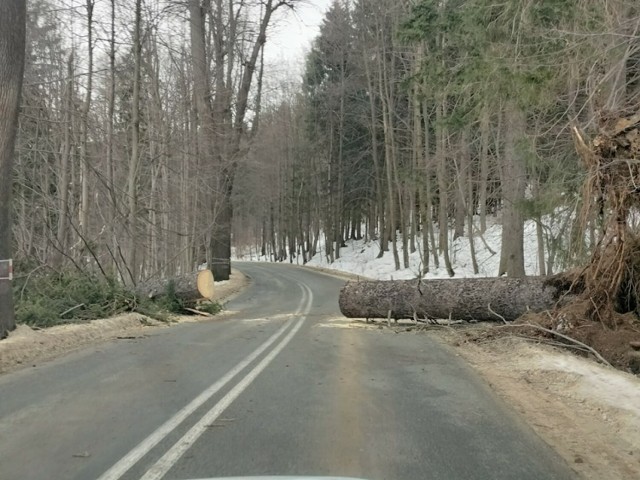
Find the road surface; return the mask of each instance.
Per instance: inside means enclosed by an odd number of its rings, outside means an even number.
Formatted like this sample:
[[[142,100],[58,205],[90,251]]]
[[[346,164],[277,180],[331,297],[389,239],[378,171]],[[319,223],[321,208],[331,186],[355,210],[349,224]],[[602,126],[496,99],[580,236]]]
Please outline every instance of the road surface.
[[[478,479],[573,479],[570,468],[527,427],[457,356],[426,335],[351,327],[339,314],[337,300],[341,279],[287,265],[241,264],[237,267],[252,278],[252,286],[227,306],[231,312],[219,319],[154,330],[145,338],[113,342],[72,354],[53,362],[0,377],[0,480],[54,479],[186,479],[248,475],[337,475],[379,480]]]

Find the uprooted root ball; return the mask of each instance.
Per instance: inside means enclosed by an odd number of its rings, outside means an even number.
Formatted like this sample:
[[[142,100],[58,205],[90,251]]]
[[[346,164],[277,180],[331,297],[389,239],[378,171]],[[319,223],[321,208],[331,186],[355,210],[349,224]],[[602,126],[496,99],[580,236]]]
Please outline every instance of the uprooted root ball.
[[[615,329],[617,324],[615,313],[638,312],[640,304],[640,236],[631,227],[631,215],[640,213],[640,113],[625,119],[609,114],[601,114],[600,133],[587,145],[579,131],[574,129],[577,149],[583,159],[588,170],[588,175],[584,186],[582,219],[583,223],[597,215],[602,226],[602,231],[598,242],[594,247],[590,261],[575,281],[575,285],[581,287],[581,291],[572,290],[583,299],[588,299],[591,305],[587,313],[590,318]]]

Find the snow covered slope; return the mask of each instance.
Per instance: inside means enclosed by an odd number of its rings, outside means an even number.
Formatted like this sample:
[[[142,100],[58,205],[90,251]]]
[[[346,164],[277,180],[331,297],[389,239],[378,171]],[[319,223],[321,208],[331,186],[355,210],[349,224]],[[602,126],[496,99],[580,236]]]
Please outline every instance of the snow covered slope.
[[[325,254],[323,245],[319,245],[319,252],[307,265],[337,270],[375,279],[412,279],[419,275],[422,263],[421,248],[409,255],[410,265],[407,269],[395,270],[394,260],[392,252],[386,252],[382,258],[376,258],[379,252],[379,244],[374,241],[366,242],[360,241],[347,241],[347,246],[340,249],[340,258],[330,264]],[[468,237],[462,237],[451,242],[450,255],[456,277],[497,276],[499,266],[502,226],[496,223],[488,228],[483,237],[484,241],[478,236],[474,237],[477,261],[480,272],[474,276]],[[537,251],[536,229],[535,222],[529,220],[525,225],[525,268],[528,275],[539,274]],[[432,256],[429,262],[429,272],[426,278],[448,278],[443,259],[439,260],[439,268],[435,267]],[[267,261],[264,257],[258,258],[254,255],[237,255],[236,260]],[[401,266],[403,257],[401,240],[397,239]],[[298,262],[302,264],[302,258],[298,256]]]
[[[329,263],[323,251],[316,255],[307,265],[316,266],[348,272],[376,279],[409,279],[416,278],[419,274],[422,263],[420,249],[413,253],[409,253],[409,269],[395,270],[394,260],[392,252],[386,252],[382,258],[376,258],[379,252],[379,246],[377,242],[349,241],[346,248],[340,249],[340,258],[333,263]],[[500,256],[501,234],[502,230],[501,225],[496,224],[490,227],[483,236],[486,246],[479,237],[475,237],[476,256],[480,273],[474,276],[468,237],[460,237],[451,243],[450,256],[452,264],[456,277],[491,276],[496,276],[498,272]],[[527,222],[525,229],[525,266],[527,274],[534,275],[538,273],[537,244],[534,222]],[[429,262],[429,272],[425,278],[448,278],[448,274],[444,266],[444,258],[439,259],[439,269],[435,267],[432,256]],[[402,244],[399,239],[398,245],[401,267],[403,262]]]

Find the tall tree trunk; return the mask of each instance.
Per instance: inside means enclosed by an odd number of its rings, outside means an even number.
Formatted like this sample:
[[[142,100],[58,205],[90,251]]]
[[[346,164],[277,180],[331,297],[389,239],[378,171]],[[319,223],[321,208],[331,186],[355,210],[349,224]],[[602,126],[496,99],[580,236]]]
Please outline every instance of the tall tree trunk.
[[[427,114],[429,109],[426,100],[423,100],[422,107],[424,119],[424,153],[425,183],[424,187],[425,207],[425,214],[423,228],[423,252],[427,257],[424,259],[425,265],[423,269],[423,275],[428,272],[428,253],[430,249],[433,257],[435,269],[439,269],[439,249],[435,238],[433,214],[434,210],[431,185],[433,168],[431,150],[431,132],[429,118]],[[429,241],[431,245],[431,249],[428,248]]]
[[[385,63],[382,63],[384,93],[386,96],[386,101],[382,104],[387,106],[383,110],[383,114],[386,109],[386,119],[385,142],[388,146],[389,162],[395,186],[395,194],[397,198],[393,214],[394,218],[392,221],[393,235],[392,239],[394,252],[394,261],[396,261],[396,270],[400,269],[399,255],[397,249],[397,229],[400,227],[403,251],[403,268],[409,268],[407,227],[406,222],[407,218],[402,185],[400,181],[398,171],[399,167],[398,156],[398,148],[396,144],[396,136],[394,119],[396,116],[394,87],[391,76],[395,73],[395,55],[392,54],[392,59],[389,69]],[[390,188],[390,194],[393,195],[393,188]]]
[[[454,159],[454,165],[456,169],[456,176],[457,184],[454,208],[454,240],[464,236],[464,228],[467,215],[466,189],[467,177],[467,170],[466,166],[469,161],[465,157],[469,155],[467,142],[468,137],[464,131],[458,138],[459,145],[457,149],[460,153],[460,159]]]
[[[486,101],[481,111],[480,126],[480,180],[478,190],[478,194],[480,229],[480,233],[484,234],[487,228],[486,220],[487,212],[487,200],[489,169],[489,136],[490,132],[489,127],[489,111],[487,102]]]
[[[541,276],[546,276],[546,264],[544,242],[544,235],[542,221],[542,217],[539,213],[536,218],[536,227],[537,249],[539,272],[537,273]],[[535,198],[538,198],[540,194],[540,180],[536,179],[533,185],[533,194]],[[591,244],[594,245],[593,241]],[[592,223],[590,221],[590,226]]]
[[[413,144],[413,161],[412,168],[414,178],[420,178],[424,181],[426,176],[420,167],[424,164],[423,132],[422,125],[422,116],[420,96],[420,85],[416,83],[413,89],[413,95],[411,99],[413,114],[412,136]],[[410,208],[412,212],[411,219],[411,253],[415,253],[416,249],[416,239],[420,216],[423,212],[424,205],[420,200],[422,187],[420,181],[416,181],[411,187]],[[414,59],[415,67],[417,74],[417,68],[424,53],[420,47],[417,59]],[[418,209],[418,203],[420,203],[420,207]]]
[[[439,209],[438,216],[439,238],[439,250],[443,256],[446,270],[451,278],[455,275],[451,263],[449,254],[448,229],[448,180],[445,149],[446,135],[446,131],[443,123],[444,113],[444,100],[440,99],[436,108],[436,148],[437,176],[439,196]]]
[[[61,265],[67,246],[67,242],[69,215],[69,165],[71,150],[71,129],[73,105],[73,96],[74,58],[73,53],[68,57],[67,70],[67,77],[65,97],[65,101],[64,120],[62,128],[64,129],[62,149],[60,159],[58,182],[59,199],[58,204],[59,215],[57,229],[57,247],[58,251],[53,260],[53,265],[57,267]]]
[[[191,56],[193,72],[193,94],[195,105],[195,114],[192,121],[194,148],[198,162],[208,164],[210,169],[215,169],[214,176],[219,183],[221,165],[215,165],[215,158],[220,162],[220,157],[216,157],[213,144],[217,138],[216,126],[211,99],[210,81],[211,77],[205,39],[205,21],[203,7],[200,0],[189,0]],[[222,185],[217,183],[214,187],[216,191],[207,210],[213,212],[214,224],[211,236],[209,254],[207,260],[216,280],[221,280],[217,259],[219,255],[224,256],[224,254],[212,248],[215,235],[219,235],[221,216],[221,210],[218,198],[225,195],[221,192]],[[193,206],[198,209],[198,204]],[[195,233],[195,222],[193,226]]]
[[[383,60],[385,54],[381,51],[378,52],[379,62],[378,61],[379,92],[382,105],[383,128],[384,134],[386,175],[387,185],[388,211],[389,215],[388,230],[390,234],[395,267],[396,270],[400,270],[400,262],[397,245],[397,221],[396,196],[394,190],[394,164],[395,154],[392,141],[393,135],[392,126],[389,121],[391,117],[390,108],[387,91],[388,87],[386,80],[386,65]]]
[[[259,130],[260,118],[262,111],[262,104],[263,84],[264,80],[265,58],[265,50],[263,45],[261,50],[260,57],[260,64],[257,81],[255,108],[254,117],[252,123],[250,137],[254,138],[258,131]]]
[[[344,148],[345,108],[345,79],[344,62],[341,62],[340,91],[340,102],[338,132],[338,158],[337,162],[338,178],[338,191],[334,221],[336,225],[335,238],[335,258],[340,259],[340,250],[344,241],[343,226],[343,220],[345,216],[344,207]]]
[[[502,236],[502,244],[499,270],[498,275],[506,275],[514,277],[520,277],[525,276],[523,239],[524,233],[524,221],[520,203],[525,198],[526,178],[525,166],[517,147],[518,142],[522,140],[525,133],[526,121],[525,114],[517,105],[515,101],[509,100],[505,107],[505,123],[506,127],[504,153],[502,160],[503,223]]]
[[[284,2],[266,0],[256,39],[251,48],[251,52],[245,60],[237,95],[235,114],[231,144],[226,156],[225,164],[219,173],[221,177],[218,204],[219,211],[216,217],[216,227],[211,236],[210,248],[213,256],[219,259],[211,268],[217,281],[230,279],[231,267],[230,261],[231,255],[231,223],[233,215],[232,195],[234,182],[239,158],[241,153],[241,142],[244,134],[246,113],[248,108],[249,97],[258,59],[267,39],[267,29],[270,24],[272,16],[277,9],[288,4]]]
[[[87,27],[88,41],[87,50],[88,48],[87,84],[85,98],[82,108],[81,115],[81,142],[80,146],[81,188],[81,201],[79,215],[79,227],[82,237],[83,242],[87,241],[89,232],[88,226],[89,220],[89,174],[88,143],[89,127],[88,123],[89,113],[91,106],[93,74],[93,20],[94,0],[86,0]]]
[[[470,253],[474,275],[479,273],[479,268],[476,255],[474,235],[474,220],[473,222],[474,212],[473,183],[472,161],[469,143],[469,134],[466,128],[461,135],[461,175],[465,176],[464,186],[466,186],[466,193],[464,190],[462,182],[460,182],[461,196],[463,198],[468,226],[468,234]]]
[[[115,191],[114,164],[114,127],[116,75],[115,57],[116,53],[115,46],[116,42],[115,21],[116,12],[115,5],[115,0],[111,0],[111,5],[109,51],[109,80],[107,92],[107,140],[106,161],[109,202],[109,208],[108,212],[111,259],[111,266],[110,271],[113,276],[118,270],[118,263],[116,253],[118,247],[116,221],[117,215],[117,199]]]
[[[140,151],[140,106],[141,56],[142,51],[141,36],[141,0],[136,0],[135,9],[134,44],[134,66],[134,81],[132,97],[132,127],[131,137],[132,145],[129,165],[127,194],[128,198],[128,233],[129,237],[127,265],[131,282],[135,285],[139,278],[137,248],[137,226],[138,192],[137,187]]]
[[[375,185],[377,205],[378,233],[380,244],[380,249],[377,258],[382,258],[384,252],[388,251],[388,238],[385,233],[385,216],[384,193],[382,169],[380,165],[380,158],[378,147],[378,123],[374,91],[375,87],[371,72],[371,68],[368,60],[367,51],[363,55],[368,88],[370,93],[368,96],[369,100],[371,146],[372,158],[374,166]]]
[[[0,260],[9,260],[12,254],[12,222],[11,215],[12,173],[14,150],[25,58],[25,38],[26,6],[24,0],[3,0],[0,4]],[[0,280],[0,339],[4,338],[15,326],[11,282],[6,278]]]

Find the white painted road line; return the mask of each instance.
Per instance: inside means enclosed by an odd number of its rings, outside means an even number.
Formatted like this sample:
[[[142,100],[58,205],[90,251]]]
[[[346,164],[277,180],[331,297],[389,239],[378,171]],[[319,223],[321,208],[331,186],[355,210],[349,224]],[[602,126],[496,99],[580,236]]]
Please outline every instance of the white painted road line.
[[[204,391],[146,438],[108,470],[96,480],[118,480],[136,463],[195,411],[220,390],[237,375],[254,361],[282,336],[294,320],[289,320],[281,328],[259,347],[221,378]],[[303,293],[297,312],[307,311],[311,302],[309,298],[311,291],[305,286],[301,286]]]
[[[164,455],[142,476],[140,480],[161,480],[166,474],[179,460],[182,456],[198,439],[205,431],[209,430],[208,425],[213,424],[218,417],[225,411],[275,358],[287,345],[297,333],[304,323],[311,307],[313,295],[310,289],[306,285],[302,287],[308,291],[308,304],[303,316],[281,342],[252,370],[210,410]]]

